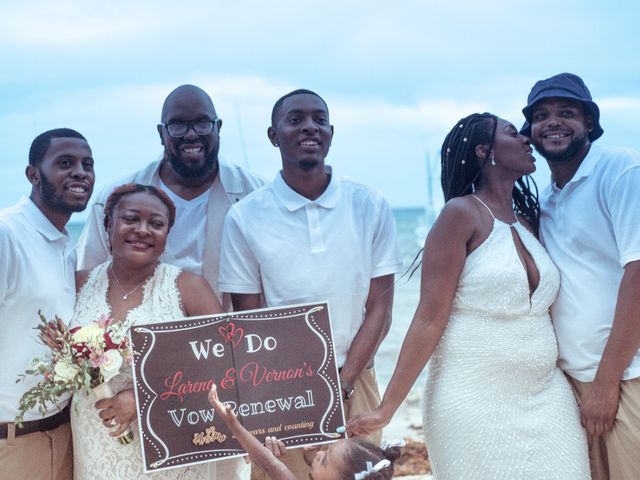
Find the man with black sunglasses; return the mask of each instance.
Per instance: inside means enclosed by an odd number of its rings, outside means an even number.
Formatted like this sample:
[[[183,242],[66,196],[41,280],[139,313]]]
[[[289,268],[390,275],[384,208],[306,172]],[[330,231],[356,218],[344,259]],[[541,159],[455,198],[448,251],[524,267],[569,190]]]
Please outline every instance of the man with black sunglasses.
[[[250,172],[220,160],[218,156],[222,120],[217,116],[215,108],[209,95],[199,87],[191,85],[182,85],[171,92],[164,102],[160,123],[156,126],[164,149],[163,158],[128,176],[103,190],[94,204],[79,242],[78,261],[80,269],[90,269],[104,262],[109,256],[109,246],[103,226],[103,203],[115,186],[131,182],[153,185],[165,191],[176,205],[176,221],[169,235],[163,261],[204,276],[218,296],[221,303],[228,310],[231,304],[228,295],[222,295],[218,288],[218,271],[221,237],[224,218],[229,207],[252,191],[264,184],[264,180]],[[230,479],[243,478],[247,473],[241,460],[229,460],[211,464],[212,479]]]

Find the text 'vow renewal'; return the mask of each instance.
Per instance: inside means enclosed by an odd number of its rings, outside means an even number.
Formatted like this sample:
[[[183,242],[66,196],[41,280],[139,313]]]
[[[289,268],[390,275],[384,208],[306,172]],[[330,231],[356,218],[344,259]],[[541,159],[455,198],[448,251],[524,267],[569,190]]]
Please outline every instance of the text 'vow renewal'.
[[[340,437],[335,432],[344,420],[327,303],[322,303],[184,319],[171,322],[135,326],[130,333],[134,357],[134,374],[145,470],[152,471],[245,454],[216,414],[206,398],[214,382],[222,401],[231,406],[243,425],[262,441],[266,435],[275,435],[290,447],[332,441]]]

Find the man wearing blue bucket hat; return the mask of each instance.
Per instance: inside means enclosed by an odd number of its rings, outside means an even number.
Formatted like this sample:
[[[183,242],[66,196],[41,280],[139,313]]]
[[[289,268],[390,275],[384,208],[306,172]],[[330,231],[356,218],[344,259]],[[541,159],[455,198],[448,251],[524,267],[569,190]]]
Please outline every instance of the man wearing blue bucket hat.
[[[640,153],[631,150],[605,148],[592,144],[603,134],[599,109],[581,78],[567,72],[535,83],[523,111],[526,121],[520,132],[530,137],[536,149],[548,162],[552,175],[552,182],[541,195],[541,239],[561,272],[560,291],[551,311],[559,346],[559,364],[570,378],[579,399],[582,422],[589,435],[592,475],[594,479],[640,479]]]

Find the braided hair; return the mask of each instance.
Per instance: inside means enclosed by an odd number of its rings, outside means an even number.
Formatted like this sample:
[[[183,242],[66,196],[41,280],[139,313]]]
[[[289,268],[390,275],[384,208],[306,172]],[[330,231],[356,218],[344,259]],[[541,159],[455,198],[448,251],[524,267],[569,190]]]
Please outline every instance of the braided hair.
[[[477,183],[490,157],[480,158],[476,155],[475,147],[480,144],[487,144],[491,150],[495,141],[498,117],[486,112],[481,114],[477,113],[472,114],[458,121],[453,128],[445,138],[441,152],[441,181],[445,202],[453,198],[473,193],[477,188]],[[538,192],[535,182],[529,175],[518,178],[515,184],[512,194],[514,212],[523,217],[530,223],[537,235],[539,227],[540,208],[537,196]]]
[[[393,477],[394,469],[394,462],[400,457],[401,453],[400,447],[393,446],[383,449],[366,440],[357,438],[350,438],[348,442],[348,447],[344,454],[340,474],[339,480],[353,480],[356,473],[366,470],[368,462],[376,464],[382,460],[388,460],[390,464],[379,471],[369,473],[364,477],[368,480],[389,480]]]

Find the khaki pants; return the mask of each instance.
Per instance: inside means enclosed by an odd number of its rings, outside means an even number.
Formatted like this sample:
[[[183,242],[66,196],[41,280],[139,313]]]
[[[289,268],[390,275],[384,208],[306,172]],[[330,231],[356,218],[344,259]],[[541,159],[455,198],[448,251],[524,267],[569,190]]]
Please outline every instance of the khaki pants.
[[[54,429],[44,432],[36,432],[15,437],[9,435],[7,439],[0,439],[0,470],[2,478],[11,479],[50,480],[71,480],[73,476],[73,463],[70,424],[66,423]]]
[[[354,383],[354,393],[352,397],[344,403],[346,418],[370,411],[379,406],[381,401],[376,379],[374,367],[363,371],[359,376]],[[309,478],[310,468],[304,459],[304,448],[289,449],[285,456],[279,457],[287,466],[297,479],[305,479]],[[252,462],[251,480],[269,480],[270,478],[265,471]],[[365,438],[374,444],[380,445],[382,436],[382,432],[377,432]]]
[[[613,429],[602,437],[589,437],[589,451],[592,480],[640,480],[640,378],[620,382],[620,401]],[[569,378],[580,402],[581,395],[590,384]]]

